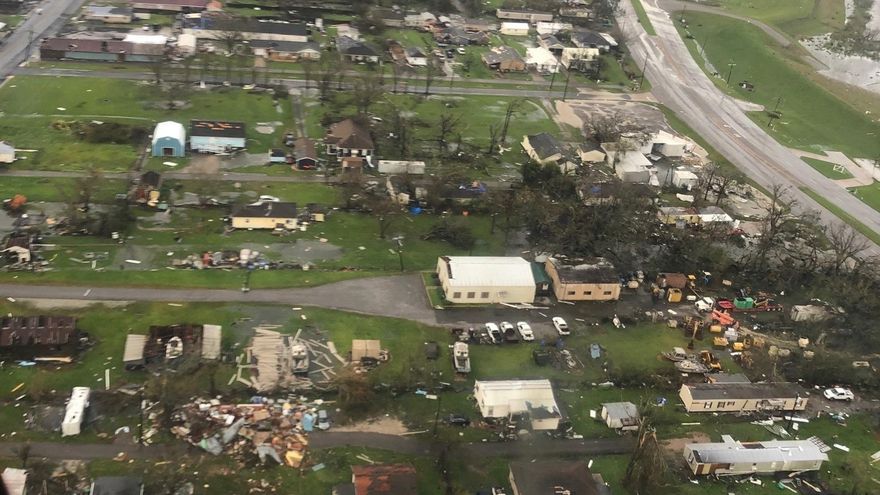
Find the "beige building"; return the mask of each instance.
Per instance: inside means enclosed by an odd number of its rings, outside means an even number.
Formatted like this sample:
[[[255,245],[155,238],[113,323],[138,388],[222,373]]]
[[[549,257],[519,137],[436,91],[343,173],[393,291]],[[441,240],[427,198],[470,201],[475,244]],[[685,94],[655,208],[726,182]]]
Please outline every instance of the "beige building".
[[[617,300],[620,295],[620,282],[614,267],[610,262],[603,258],[568,260],[562,260],[555,258],[549,258],[545,263],[545,269],[553,284],[553,291],[558,301],[602,301]]]
[[[555,399],[551,383],[545,379],[538,380],[516,380],[476,381],[474,387],[474,396],[483,418],[502,418],[507,419],[517,415],[526,415],[533,430],[554,430],[558,427],[561,415]]]
[[[446,256],[438,258],[437,271],[446,300],[453,303],[479,304],[502,303],[531,303],[535,300],[536,286],[530,263],[523,258],[517,257]]]
[[[297,228],[297,208],[296,203],[278,202],[263,202],[244,206],[232,215],[232,227],[238,229],[284,229],[291,230]]]
[[[807,393],[797,384],[789,383],[701,383],[682,385],[679,396],[688,412],[746,412],[769,411],[798,411],[806,409],[807,399]]]

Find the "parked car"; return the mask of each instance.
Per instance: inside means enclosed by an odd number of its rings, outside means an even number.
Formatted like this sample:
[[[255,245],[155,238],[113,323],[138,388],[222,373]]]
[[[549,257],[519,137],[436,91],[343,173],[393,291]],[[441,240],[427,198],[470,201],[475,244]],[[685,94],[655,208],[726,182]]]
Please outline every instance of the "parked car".
[[[515,343],[519,342],[520,338],[517,331],[514,326],[514,325],[509,322],[505,321],[500,324],[500,328],[502,332],[503,336],[505,342],[510,343]]]
[[[454,426],[468,427],[470,424],[470,419],[464,415],[458,414],[450,414],[446,420],[447,424]]]
[[[485,329],[487,333],[489,338],[493,344],[500,344],[503,338],[502,333],[498,326],[494,323],[490,322],[485,324]]]
[[[530,326],[527,322],[521,322],[517,322],[516,326],[519,333],[523,341],[534,341],[534,335],[533,331]]]
[[[554,327],[557,331],[559,335],[565,336],[570,335],[570,330],[566,322],[563,318],[559,317],[553,317],[552,322]]]
[[[328,430],[330,427],[330,422],[327,411],[322,409],[318,411],[317,416],[317,420],[316,427],[320,430]]]
[[[851,401],[854,399],[854,395],[852,391],[848,389],[839,387],[834,387],[825,390],[824,395],[827,399],[831,400],[846,401]]]
[[[258,199],[259,202],[280,202],[280,199],[277,197],[269,195],[260,195]]]
[[[463,55],[467,53],[465,48],[461,47],[460,47],[456,49],[457,53]]]

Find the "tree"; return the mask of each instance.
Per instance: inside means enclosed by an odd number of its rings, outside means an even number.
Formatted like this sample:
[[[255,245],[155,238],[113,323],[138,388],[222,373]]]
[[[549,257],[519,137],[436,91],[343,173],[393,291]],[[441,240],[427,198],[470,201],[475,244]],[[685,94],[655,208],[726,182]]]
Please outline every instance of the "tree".
[[[461,115],[445,109],[441,114],[437,128],[438,134],[437,142],[442,154],[448,152],[448,140],[449,136],[455,133],[461,121]]]
[[[437,70],[437,68],[433,58],[429,58],[429,61],[426,67],[425,78],[425,86],[424,95],[427,97],[429,94],[431,85],[435,78]]]
[[[163,59],[149,64],[150,70],[154,78],[154,82],[157,87],[161,85],[167,62]]]
[[[384,93],[384,88],[376,74],[372,73],[367,73],[354,80],[354,86],[351,92],[352,99],[358,112],[364,114],[368,113],[370,108]]]
[[[641,494],[661,493],[667,471],[666,461],[656,436],[656,432],[647,419],[643,419],[639,427],[637,443],[626,470],[623,482],[624,486],[632,493]]]
[[[502,127],[500,132],[499,143],[501,145],[505,144],[509,126],[510,121],[515,112],[522,106],[523,100],[519,99],[514,99],[508,103],[505,114],[505,116]]]
[[[825,228],[825,234],[829,245],[831,256],[828,257],[826,269],[831,276],[839,276],[850,260],[854,260],[864,251],[868,248],[868,242],[857,232],[846,224],[839,223]]]
[[[334,381],[338,391],[338,399],[341,410],[350,416],[362,415],[370,409],[374,403],[374,393],[365,375],[356,373],[352,368],[348,367],[340,371]]]
[[[774,184],[770,190],[769,199],[761,225],[761,234],[754,253],[755,259],[754,269],[756,273],[766,272],[770,253],[781,244],[782,235],[795,223],[795,219],[788,215],[797,202],[788,198],[786,185]]]
[[[215,39],[221,43],[225,50],[228,57],[235,53],[239,45],[244,42],[244,37],[241,31],[233,29],[221,31],[215,35]]]
[[[489,143],[485,153],[486,155],[490,156],[494,154],[496,147],[499,143],[498,137],[499,139],[500,127],[495,124],[489,124],[488,128],[489,138]]]
[[[372,197],[368,203],[368,207],[377,221],[378,235],[380,239],[385,239],[390,228],[398,219],[401,215],[402,211],[401,206],[391,198],[383,195],[382,197],[376,196]]]
[[[401,75],[401,70],[400,66],[396,64],[392,64],[392,76],[393,90],[392,88],[393,93],[397,93],[400,79]]]
[[[328,100],[329,93],[335,72],[331,64],[322,61],[317,77],[316,85],[319,92],[319,99],[322,105]]]

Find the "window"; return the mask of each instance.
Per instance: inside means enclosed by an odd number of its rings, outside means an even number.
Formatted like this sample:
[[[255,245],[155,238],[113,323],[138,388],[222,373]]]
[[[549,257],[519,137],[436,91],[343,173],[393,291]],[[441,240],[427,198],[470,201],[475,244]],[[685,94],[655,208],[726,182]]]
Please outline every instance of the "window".
[[[453,292],[453,297],[454,299],[458,299],[461,298],[461,292]]]
[[[481,298],[484,299],[488,299],[489,297],[489,292],[482,292],[481,294]]]
[[[704,403],[704,409],[711,409],[712,407],[712,402],[710,401]]]
[[[603,295],[608,296],[610,296],[612,293],[612,291],[605,291],[604,290]]]
[[[467,298],[470,299],[474,299],[476,295],[476,293],[474,292],[468,292],[467,294]]]
[[[591,296],[592,295],[592,291],[584,291],[583,294],[587,296]]]
[[[575,295],[575,291],[569,291],[568,290],[567,295],[573,296],[571,295]]]

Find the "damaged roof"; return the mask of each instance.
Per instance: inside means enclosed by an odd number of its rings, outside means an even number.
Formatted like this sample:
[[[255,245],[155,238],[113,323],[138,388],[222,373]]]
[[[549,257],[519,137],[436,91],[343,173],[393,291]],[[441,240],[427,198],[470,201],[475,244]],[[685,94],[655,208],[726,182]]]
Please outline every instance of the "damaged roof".
[[[347,119],[331,125],[329,130],[325,138],[325,143],[334,144],[339,148],[352,149],[374,149],[374,144],[371,136],[369,130],[360,125],[351,119]]]
[[[241,122],[202,120],[190,120],[190,135],[194,137],[225,137],[244,138],[246,134],[245,131],[245,124]]]
[[[247,205],[243,206],[231,216],[241,218],[253,218],[257,217],[278,218],[296,218],[297,214],[297,204],[293,202],[263,202],[263,203]]]
[[[547,495],[557,493],[569,493],[573,495],[598,495],[598,491],[591,472],[585,461],[564,461],[558,460],[546,461],[541,460],[533,462],[518,461],[510,463],[511,480],[516,487],[516,492],[520,495]]]
[[[619,278],[613,264],[603,257],[579,259],[563,260],[551,257],[547,260],[552,264],[556,271],[561,282],[568,283],[619,283]]]
[[[806,398],[807,394],[800,386],[794,383],[783,382],[779,383],[703,383],[683,385],[689,389],[692,398],[699,401],[710,400],[763,399],[780,399],[800,397]]]
[[[418,493],[416,472],[413,466],[402,464],[388,464],[384,465],[351,466],[356,495],[410,495]]]

